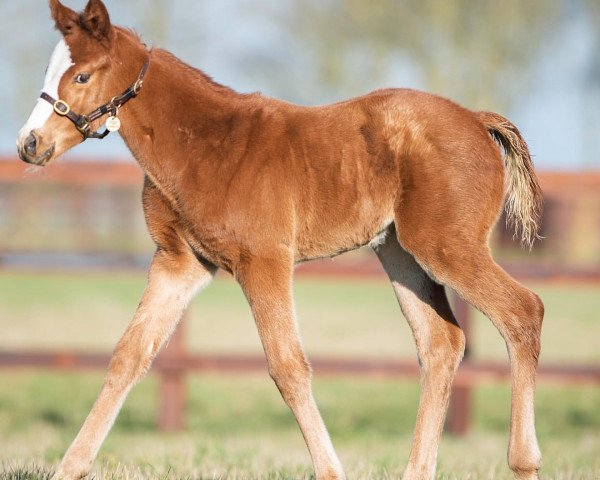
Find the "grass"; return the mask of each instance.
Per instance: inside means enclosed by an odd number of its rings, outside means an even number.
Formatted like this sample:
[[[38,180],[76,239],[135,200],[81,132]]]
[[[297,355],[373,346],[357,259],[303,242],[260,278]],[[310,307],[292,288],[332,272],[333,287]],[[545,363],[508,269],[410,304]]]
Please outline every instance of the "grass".
[[[0,273],[0,349],[40,348],[44,349],[73,348],[88,351],[111,351],[132,316],[144,286],[144,274],[119,274],[85,275],[64,274],[44,275]],[[313,355],[346,357],[415,358],[415,348],[411,333],[402,317],[390,286],[385,280],[337,281],[299,278],[295,287],[298,316],[307,352]],[[540,294],[546,305],[541,361],[557,363],[591,362],[600,363],[600,296],[597,288],[590,286],[569,287],[531,285]],[[188,345],[192,351],[231,353],[262,353],[259,341],[249,308],[238,286],[227,275],[221,275],[208,289],[200,294],[191,306],[188,327]],[[505,344],[489,321],[476,314],[471,338],[475,357],[506,361]]]
[[[152,478],[193,479],[216,478],[309,478],[311,471],[310,461],[294,420],[266,375],[241,377],[193,376],[189,380],[188,431],[176,434],[162,435],[154,429],[156,379],[151,376],[133,390],[95,465],[97,478]],[[398,478],[407,459],[418,398],[417,383],[374,379],[356,381],[345,379],[315,379],[315,393],[323,415],[350,478]],[[12,386],[0,392],[0,463],[5,466],[0,478],[20,478],[7,476],[16,469],[35,465],[47,472],[53,468],[76,433],[102,382],[99,374],[14,373],[0,373],[0,384]],[[568,479],[600,477],[600,391],[596,388],[569,389],[541,385],[538,394],[538,429],[544,460],[544,478]],[[438,479],[511,478],[505,460],[509,413],[509,392],[505,386],[487,386],[476,389],[474,428],[464,439],[445,435],[441,446]]]
[[[151,376],[134,389],[95,463],[95,478],[167,479],[258,478],[310,479],[311,463],[296,425],[265,372],[264,376],[235,377],[195,376],[189,378],[188,431],[167,435],[155,431],[156,379]],[[111,350],[133,313],[144,285],[144,275],[37,275],[0,273],[0,350],[75,348],[87,351]],[[102,381],[99,373],[73,374],[17,371],[0,373],[0,479],[46,479],[61,457],[93,403]],[[349,478],[398,478],[407,460],[418,400],[418,384],[377,379],[315,379],[315,394]],[[313,355],[394,358],[414,357],[414,345],[410,331],[402,319],[389,285],[383,281],[327,281],[299,279],[296,286],[297,308],[307,350]],[[537,403],[538,432],[544,457],[544,478],[564,480],[600,478],[600,389],[591,387],[577,388],[540,384]],[[444,437],[440,452],[438,479],[510,479],[505,459],[509,416],[509,392],[506,386],[483,385],[476,390],[474,428],[465,438]],[[542,362],[600,362],[600,296],[595,288],[587,287],[533,286],[546,303]],[[188,327],[188,344],[192,351],[257,353],[262,352],[249,310],[238,287],[228,277],[221,277],[192,304]],[[504,343],[487,320],[477,318],[473,323],[473,347],[476,357],[506,361]]]

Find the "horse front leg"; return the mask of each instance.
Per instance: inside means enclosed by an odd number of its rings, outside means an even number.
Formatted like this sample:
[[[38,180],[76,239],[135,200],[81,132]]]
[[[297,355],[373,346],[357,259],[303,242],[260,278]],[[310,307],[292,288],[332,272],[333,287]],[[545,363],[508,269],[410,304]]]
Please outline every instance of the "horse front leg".
[[[269,372],[284,400],[292,411],[298,423],[312,458],[316,480],[340,480],[346,478],[314,399],[312,391],[310,367],[303,350],[297,326],[293,304],[292,289],[293,261],[288,252],[279,254],[274,254],[268,258],[252,258],[236,272],[236,276],[243,289],[251,307],[268,363]]]
[[[133,319],[118,343],[110,362],[101,392],[77,436],[68,449],[52,480],[70,480],[82,478],[88,474],[102,444],[114,422],[131,388],[144,376],[162,345],[169,337],[191,299],[199,289],[207,285],[214,276],[215,268],[201,264],[190,251],[171,253],[159,249],[153,259],[149,272],[147,286]]]

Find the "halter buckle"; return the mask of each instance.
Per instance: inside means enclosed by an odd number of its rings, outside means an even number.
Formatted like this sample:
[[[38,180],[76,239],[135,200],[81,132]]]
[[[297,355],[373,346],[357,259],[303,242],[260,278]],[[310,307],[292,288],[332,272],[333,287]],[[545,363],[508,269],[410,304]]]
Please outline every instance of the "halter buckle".
[[[81,125],[77,124],[75,125],[77,129],[83,136],[87,138],[91,127],[89,123],[87,122]]]
[[[65,101],[61,100],[57,100],[53,105],[54,112],[61,116],[65,116],[68,115],[71,110],[70,106]]]
[[[143,79],[137,79],[133,86],[133,94],[137,96],[141,90],[141,89],[143,85]]]

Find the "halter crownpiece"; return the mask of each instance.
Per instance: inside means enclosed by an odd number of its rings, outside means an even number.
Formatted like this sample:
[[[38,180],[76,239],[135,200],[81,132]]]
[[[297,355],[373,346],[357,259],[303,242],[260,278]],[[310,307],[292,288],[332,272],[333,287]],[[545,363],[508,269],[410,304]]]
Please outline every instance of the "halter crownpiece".
[[[56,99],[44,92],[41,93],[40,97],[50,103],[53,107],[54,112],[58,115],[67,118],[74,123],[77,129],[84,137],[84,141],[90,138],[103,139],[113,131],[117,131],[120,127],[120,121],[117,116],[119,109],[131,99],[137,96],[140,92],[143,85],[144,77],[149,67],[150,58],[144,64],[135,82],[120,95],[114,97],[108,102],[102,105],[92,112],[87,115],[76,114],[71,109],[68,103],[62,100]],[[92,132],[90,123],[107,114],[111,115],[107,122],[107,127],[104,132]]]

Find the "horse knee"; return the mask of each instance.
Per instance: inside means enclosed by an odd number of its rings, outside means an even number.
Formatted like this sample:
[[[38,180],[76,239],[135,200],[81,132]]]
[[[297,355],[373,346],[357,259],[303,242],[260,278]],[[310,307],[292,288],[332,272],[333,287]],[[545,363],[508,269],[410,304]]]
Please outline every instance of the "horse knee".
[[[143,344],[140,340],[135,342],[120,343],[117,347],[109,365],[108,372],[105,382],[108,386],[115,388],[126,388],[131,385],[137,383],[147,373],[158,350],[159,346],[156,342],[152,342],[148,345]]]
[[[285,401],[289,404],[294,403],[299,397],[305,397],[310,388],[311,376],[311,369],[306,359],[303,357],[298,359],[296,358],[285,360],[271,360],[269,363],[269,374],[275,383]]]

